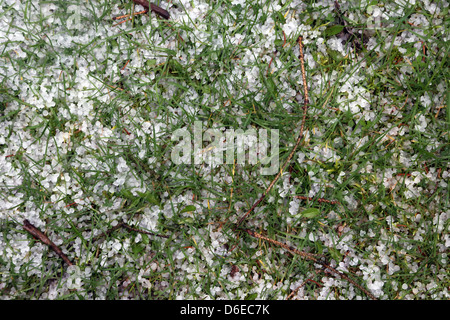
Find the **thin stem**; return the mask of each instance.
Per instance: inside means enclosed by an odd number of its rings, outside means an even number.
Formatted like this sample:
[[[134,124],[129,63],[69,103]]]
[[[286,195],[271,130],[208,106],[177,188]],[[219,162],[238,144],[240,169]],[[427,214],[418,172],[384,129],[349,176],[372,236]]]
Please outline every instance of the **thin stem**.
[[[57,245],[52,242],[48,237],[26,219],[23,222],[23,229],[27,231],[39,240],[50,247],[54,251],[70,266],[74,265],[73,264]]]
[[[166,20],[170,18],[170,15],[168,11],[152,3],[150,3],[146,0],[133,0],[134,3],[138,4],[143,6],[147,11],[150,10],[154,12]]]
[[[291,160],[297,149],[303,137],[304,129],[309,101],[308,91],[305,72],[304,64],[303,45],[302,39],[301,35],[298,39],[299,49],[300,47],[300,53],[299,57],[301,64],[302,78],[303,82],[304,94],[303,117],[301,122],[301,126],[299,135],[295,144],[288,157],[282,166],[280,170],[274,179],[267,188],[262,195],[254,204],[239,220],[236,225],[234,229],[240,226],[241,224],[246,218],[259,204],[263,200],[273,187],[283,173],[287,165]]]
[[[249,229],[244,229],[250,236],[267,241],[268,242],[274,244],[283,248],[308,260],[313,261],[321,265],[325,268],[325,271],[329,271],[337,275],[351,283],[362,291],[373,300],[377,300],[377,298],[367,290],[352,279],[343,273],[335,269],[330,266],[325,262],[320,259],[318,259],[318,255],[313,254],[304,252],[297,249],[292,246],[289,246],[283,243],[264,236],[260,234]]]
[[[150,10],[154,12],[158,15],[167,20],[171,17],[168,11],[152,3],[150,3],[146,0],[133,0],[134,3],[142,6],[146,9],[145,10],[138,12],[134,13],[134,16],[139,14],[143,14],[148,12]],[[113,20],[120,20],[128,17],[130,15],[121,15],[123,16],[114,17]],[[119,23],[119,24],[128,21],[132,19],[128,19],[126,20]]]
[[[339,204],[339,201],[335,200],[330,200],[322,198],[318,198],[302,196],[296,196],[294,197],[303,200],[307,200],[311,201],[315,200],[319,202],[319,203],[323,202],[324,203],[335,204]]]

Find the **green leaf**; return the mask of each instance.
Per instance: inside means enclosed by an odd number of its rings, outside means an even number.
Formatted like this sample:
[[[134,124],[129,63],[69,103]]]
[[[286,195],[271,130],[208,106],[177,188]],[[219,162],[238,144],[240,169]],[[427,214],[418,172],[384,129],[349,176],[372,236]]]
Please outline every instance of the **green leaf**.
[[[135,198],[130,190],[126,189],[123,189],[120,191],[120,195],[124,198],[130,200],[134,198]]]
[[[327,52],[328,54],[331,59],[335,62],[339,62],[341,61],[345,58],[339,51],[330,49],[328,47]]]
[[[319,241],[315,241],[317,242],[314,242],[315,246],[317,249],[317,253],[322,254],[323,252],[323,247]]]
[[[257,293],[253,293],[248,295],[245,297],[245,300],[255,300],[257,297]]]
[[[191,212],[196,210],[196,207],[193,205],[189,205],[187,206],[183,209],[180,212],[180,213]]]
[[[138,192],[139,196],[147,201],[151,204],[155,205],[159,205],[160,203],[160,201],[157,195],[149,191],[148,191],[145,193]]]
[[[141,244],[133,244],[131,247],[133,254],[137,255],[138,254],[142,252],[145,248],[145,246]]]
[[[148,67],[152,67],[156,66],[157,60],[155,59],[148,59],[146,60],[146,64]]]
[[[211,93],[211,89],[210,87],[205,85],[205,86],[202,87],[202,92],[207,94]]]
[[[146,234],[142,234],[142,242],[144,245],[148,245],[150,242],[149,238]]]
[[[159,48],[159,50],[160,50],[167,53],[169,57],[170,56],[176,56],[176,51],[172,50],[173,49],[163,48]]]
[[[334,248],[329,248],[329,251],[332,258],[337,262],[341,261],[342,259],[342,254],[339,252],[340,251]]]
[[[335,35],[341,32],[344,28],[344,26],[342,25],[335,25],[328,27],[324,32],[325,37],[330,37]]]
[[[320,210],[316,208],[308,208],[300,213],[299,215],[305,218],[313,218],[319,215],[320,214]]]
[[[194,223],[194,219],[190,217],[186,217],[188,218],[179,219],[178,223],[184,225],[193,225]]]
[[[284,42],[284,40],[278,39],[277,38],[274,42],[275,46],[282,46]]]
[[[306,25],[310,25],[313,24],[314,20],[315,22],[314,18],[310,17],[309,17],[304,24]]]

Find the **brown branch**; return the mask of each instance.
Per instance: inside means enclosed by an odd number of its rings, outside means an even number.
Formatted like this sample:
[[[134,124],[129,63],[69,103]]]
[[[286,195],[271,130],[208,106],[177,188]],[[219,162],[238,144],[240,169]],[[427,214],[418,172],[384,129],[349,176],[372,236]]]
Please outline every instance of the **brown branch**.
[[[301,288],[308,282],[311,282],[316,284],[317,286],[321,287],[323,286],[319,283],[313,280],[308,278],[309,279],[307,279],[301,283],[298,287],[291,291],[291,293],[287,296],[286,300],[288,300],[292,298],[299,290]],[[320,272],[319,270],[318,274]]]
[[[303,200],[307,200],[311,201],[315,200],[319,202],[319,203],[323,202],[324,203],[335,204],[339,204],[339,201],[335,200],[330,200],[322,198],[318,198],[302,196],[296,196],[294,197]]]
[[[238,221],[234,229],[236,229],[246,218],[263,200],[270,191],[281,176],[288,163],[290,162],[298,147],[303,137],[304,126],[305,124],[307,111],[309,103],[309,98],[304,65],[303,42],[302,43],[303,37],[299,36],[298,41],[300,52],[299,58],[301,63],[302,78],[303,82],[304,94],[303,117],[301,122],[301,126],[299,135],[295,144],[287,159],[284,163],[281,169],[265,191],[262,195],[254,204]]]
[[[170,18],[170,15],[168,11],[152,3],[150,3],[146,0],[133,0],[133,2],[139,5],[141,5],[148,11],[150,10],[154,12],[166,20]]]
[[[52,242],[46,235],[37,228],[26,219],[23,222],[23,229],[29,232],[34,237],[50,247],[54,251],[58,254],[58,256],[64,260],[69,266],[72,266],[73,264],[57,245]],[[169,238],[168,236],[160,235],[155,234],[147,231],[131,227],[131,226],[123,222],[113,227],[101,234],[93,238],[93,242],[101,238],[122,227],[130,231],[134,231],[140,233],[165,238]]]
[[[303,41],[302,43],[303,38],[300,36],[298,40],[300,54],[299,57],[301,66],[304,94],[303,117],[301,123],[300,132],[295,145],[294,146],[287,159],[281,169],[260,198],[253,205],[237,222],[234,229],[236,229],[245,219],[259,204],[266,196],[280,177],[295,153],[303,137],[304,128],[306,120],[307,111],[309,103],[309,97],[304,64]],[[244,229],[250,236],[261,239],[281,247],[295,254],[319,264],[327,271],[339,276],[351,283],[372,299],[376,300],[376,297],[363,287],[343,273],[333,268],[321,259],[318,258],[321,256],[301,251],[291,246],[289,246],[283,243],[264,236],[249,229]],[[333,204],[340,203],[337,201],[333,201],[319,198],[318,201]],[[313,200],[310,198],[301,196],[297,196],[297,198],[307,200]]]
[[[316,258],[320,256],[318,255],[301,251],[291,246],[289,246],[283,243],[264,236],[256,232],[249,229],[245,229],[244,231],[248,233],[251,236],[256,238],[261,239],[281,247],[298,255],[308,260],[313,260],[311,261],[319,262],[319,259]]]
[[[317,263],[321,265],[325,268],[325,271],[329,271],[337,275],[351,283],[363,292],[373,300],[377,300],[377,298],[367,290],[352,279],[343,273],[335,269],[330,266],[325,262],[320,259],[318,259],[318,255],[313,254],[304,252],[297,249],[292,246],[289,246],[283,243],[264,236],[249,229],[244,229],[250,236],[267,241],[268,242],[274,244],[283,248],[306,259]]]
[[[47,245],[57,253],[59,257],[63,259],[69,266],[72,266],[73,264],[57,245],[52,242],[48,237],[26,219],[23,222],[23,228],[36,238],[42,242]]]

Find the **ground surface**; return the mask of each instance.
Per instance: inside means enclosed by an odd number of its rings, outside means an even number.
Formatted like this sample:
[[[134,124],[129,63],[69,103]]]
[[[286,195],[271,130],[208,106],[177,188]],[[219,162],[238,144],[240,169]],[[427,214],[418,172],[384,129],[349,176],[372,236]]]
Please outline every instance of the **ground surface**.
[[[335,1],[172,1],[159,4],[172,15],[168,21],[149,13],[120,24],[111,18],[133,12],[132,1],[0,1],[0,296],[5,299],[297,299],[368,299],[367,295],[343,279],[336,278],[277,246],[232,229],[233,225],[258,199],[276,175],[261,175],[262,162],[227,163],[209,148],[205,135],[199,152],[183,159],[188,163],[177,164],[173,156],[179,141],[173,137],[178,128],[192,135],[197,120],[205,130],[279,130],[279,163],[286,159],[298,135],[304,97],[297,38],[304,37],[306,74],[310,97],[303,142],[277,184],[242,226],[307,252],[324,254],[335,268],[350,275],[379,299],[449,299],[448,273],[449,225],[449,177],[448,48],[448,1],[349,1],[337,8]],[[68,267],[48,246],[33,238],[22,226],[24,218],[45,233],[75,265]],[[123,223],[167,238],[137,232],[129,228],[110,229]],[[270,145],[261,138],[256,145],[258,152]],[[319,202],[320,197],[340,203]],[[309,202],[295,196],[314,198]],[[255,146],[250,138],[245,144]]]

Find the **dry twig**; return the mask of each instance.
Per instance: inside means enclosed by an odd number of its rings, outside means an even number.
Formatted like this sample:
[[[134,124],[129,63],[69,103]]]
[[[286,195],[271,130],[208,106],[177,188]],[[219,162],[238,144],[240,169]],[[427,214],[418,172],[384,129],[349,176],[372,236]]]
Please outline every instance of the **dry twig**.
[[[133,0],[134,3],[138,4],[143,6],[147,11],[150,10],[154,12],[160,16],[165,19],[169,19],[170,17],[170,16],[169,12],[156,5],[152,3],[149,4],[149,2],[145,0]]]
[[[339,201],[335,200],[330,200],[322,198],[307,197],[303,196],[294,196],[297,198],[303,200],[307,200],[311,201],[315,200],[319,202],[319,203],[323,202],[324,203],[335,204],[339,204]]]
[[[303,119],[302,117],[300,132],[296,142],[287,159],[279,172],[260,198],[256,201],[249,211],[239,219],[235,227],[236,229],[245,219],[258,205],[265,197],[280,177],[295,153],[303,137],[304,128],[309,101],[308,89],[307,87],[306,74],[304,66],[304,59],[302,37],[300,36],[298,40],[300,54],[299,57],[301,64],[301,66],[304,94]],[[321,265],[325,271],[335,274],[348,281],[365,293],[368,296],[372,299],[376,300],[375,296],[353,280],[343,273],[331,267],[321,256],[301,251],[291,246],[289,246],[283,243],[264,236],[249,229],[244,229],[250,236],[267,241],[285,249],[303,258],[314,262]],[[335,204],[339,202],[323,199],[319,199],[320,202],[326,202],[331,204]],[[305,200],[311,200],[313,199],[301,196],[297,196],[297,198]]]
[[[363,292],[373,300],[377,300],[377,298],[367,290],[352,279],[343,273],[337,270],[330,266],[322,259],[318,258],[320,256],[313,254],[304,252],[297,249],[292,246],[289,246],[281,242],[271,239],[253,231],[249,229],[244,229],[250,236],[267,241],[268,242],[274,244],[283,248],[308,260],[312,261],[321,265],[327,271],[339,276],[344,279],[351,283]]]
[[[143,6],[145,10],[134,14],[139,14],[146,13],[151,10],[166,20],[170,18],[170,15],[168,11],[152,3],[150,3],[146,0],[133,0],[134,3]],[[113,18],[115,20],[122,19],[126,17],[128,17],[128,15],[124,15],[119,17]]]
[[[267,188],[262,195],[246,213],[240,218],[235,227],[235,229],[241,225],[241,224],[246,218],[263,200],[270,191],[281,176],[287,165],[291,160],[297,149],[303,137],[304,131],[304,127],[306,120],[306,116],[309,103],[309,98],[306,79],[304,64],[303,44],[301,35],[298,39],[298,41],[300,52],[299,58],[301,63],[302,76],[304,91],[303,119],[302,117],[300,132],[296,142],[288,157],[282,166],[282,167],[274,179]]]
[[[47,245],[55,251],[69,266],[72,266],[73,264],[57,245],[52,242],[48,237],[26,219],[23,222],[23,228],[31,234],[36,238],[42,242]]]
[[[23,228],[27,231],[37,239],[43,243],[49,246],[54,251],[70,266],[74,265],[73,264],[57,245],[52,242],[46,235],[33,225],[26,219],[23,222]],[[132,227],[123,222],[98,235],[91,240],[95,241],[101,238],[122,227],[130,231],[134,231],[140,233],[165,238],[169,238],[169,236],[159,235],[143,230]]]

